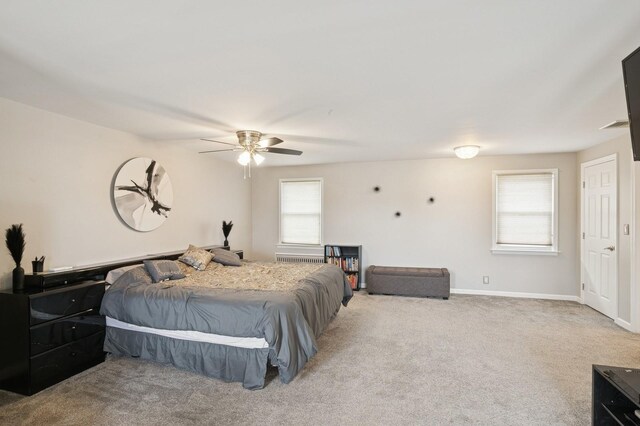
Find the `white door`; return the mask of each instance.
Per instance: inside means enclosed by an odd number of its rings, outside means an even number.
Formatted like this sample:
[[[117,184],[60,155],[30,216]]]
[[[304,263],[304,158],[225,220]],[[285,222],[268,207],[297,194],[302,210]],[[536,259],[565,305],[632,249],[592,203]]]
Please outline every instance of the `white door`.
[[[616,249],[617,233],[617,166],[615,156],[592,161],[582,165],[583,187],[582,207],[583,215],[582,275],[584,286],[584,296],[586,304],[612,318],[617,317],[617,253]]]

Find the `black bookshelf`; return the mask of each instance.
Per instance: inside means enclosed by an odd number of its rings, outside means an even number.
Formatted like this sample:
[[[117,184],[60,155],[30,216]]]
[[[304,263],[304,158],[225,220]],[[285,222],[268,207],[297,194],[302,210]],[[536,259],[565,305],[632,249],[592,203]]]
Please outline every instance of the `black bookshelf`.
[[[343,269],[349,280],[353,290],[360,290],[362,281],[362,246],[360,245],[355,246],[347,245],[327,244],[324,248],[324,259],[325,263],[335,264]]]

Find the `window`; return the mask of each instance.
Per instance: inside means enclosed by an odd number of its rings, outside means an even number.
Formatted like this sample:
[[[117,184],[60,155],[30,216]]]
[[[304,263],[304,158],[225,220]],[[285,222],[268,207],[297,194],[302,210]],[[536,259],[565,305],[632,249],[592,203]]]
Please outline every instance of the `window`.
[[[322,179],[298,179],[296,180],[280,180],[280,244],[298,244],[321,245],[322,203]]]
[[[493,253],[499,253],[503,252],[541,254],[557,254],[558,250],[557,237],[557,199],[558,169],[548,169],[546,170],[494,171],[493,176],[494,205],[493,216]]]

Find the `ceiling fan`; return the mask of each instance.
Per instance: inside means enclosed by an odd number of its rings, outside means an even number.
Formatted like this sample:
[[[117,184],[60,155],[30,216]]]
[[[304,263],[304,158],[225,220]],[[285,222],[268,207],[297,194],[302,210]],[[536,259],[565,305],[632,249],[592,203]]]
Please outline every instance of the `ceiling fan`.
[[[250,176],[251,159],[256,165],[260,165],[266,158],[260,153],[269,153],[291,155],[301,155],[303,151],[273,147],[284,142],[282,139],[275,137],[268,137],[264,138],[261,132],[249,130],[241,130],[236,132],[238,139],[238,144],[219,141],[205,138],[200,139],[204,141],[213,142],[233,146],[233,148],[203,151],[199,153],[227,152],[231,151],[240,152],[237,160],[240,165],[249,166],[249,178]]]

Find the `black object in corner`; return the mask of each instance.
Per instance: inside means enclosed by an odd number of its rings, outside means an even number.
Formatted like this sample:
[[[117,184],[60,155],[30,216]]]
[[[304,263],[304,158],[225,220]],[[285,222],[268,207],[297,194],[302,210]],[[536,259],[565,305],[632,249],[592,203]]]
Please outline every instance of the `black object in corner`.
[[[592,372],[592,425],[640,425],[640,418],[635,415],[635,411],[640,409],[640,369],[634,369],[597,365],[593,365]]]
[[[632,143],[633,157],[635,161],[640,161],[640,47],[622,60],[623,76],[626,96],[630,133]]]

